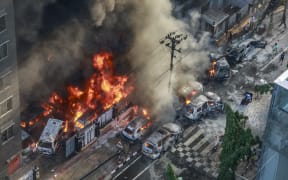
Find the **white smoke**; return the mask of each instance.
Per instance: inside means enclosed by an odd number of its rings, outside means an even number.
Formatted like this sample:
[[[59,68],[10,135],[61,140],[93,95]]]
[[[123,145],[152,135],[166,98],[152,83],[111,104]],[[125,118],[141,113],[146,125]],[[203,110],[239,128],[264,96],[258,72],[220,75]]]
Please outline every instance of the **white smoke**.
[[[112,12],[114,10],[115,6],[115,0],[94,0],[91,2],[91,6],[90,13],[95,25],[97,26],[101,26],[107,15],[107,13]]]
[[[180,80],[191,81],[195,80],[198,74],[204,74],[204,69],[208,66],[207,53],[203,49],[206,45],[208,37],[207,35],[202,36],[202,38],[196,40],[191,32],[196,32],[200,15],[196,12],[191,12],[191,20],[188,24],[181,20],[175,18],[172,14],[172,6],[169,0],[159,0],[152,3],[148,0],[143,0],[140,2],[135,2],[136,8],[133,20],[135,37],[133,47],[130,52],[131,62],[135,67],[142,66],[141,71],[137,71],[138,85],[141,87],[140,92],[144,98],[142,99],[151,99],[154,109],[159,112],[164,112],[165,118],[171,119],[173,116],[173,111],[171,107],[173,103],[173,89]],[[176,54],[175,63],[175,67],[172,78],[172,90],[168,91],[170,56],[169,50],[159,44],[159,40],[172,31],[179,33],[187,34],[189,37],[187,40],[182,42],[179,48],[183,49],[182,55]]]

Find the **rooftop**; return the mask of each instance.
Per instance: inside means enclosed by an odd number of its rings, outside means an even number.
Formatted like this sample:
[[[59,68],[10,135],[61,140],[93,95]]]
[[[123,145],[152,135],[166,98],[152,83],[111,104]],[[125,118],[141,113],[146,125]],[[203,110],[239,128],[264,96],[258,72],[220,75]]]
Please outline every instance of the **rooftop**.
[[[230,16],[226,13],[222,11],[214,9],[211,9],[207,10],[207,11],[203,13],[203,19],[209,24],[215,27],[219,24],[223,22],[225,19],[229,17]]]
[[[274,82],[276,84],[288,90],[288,70],[287,70],[279,76]]]

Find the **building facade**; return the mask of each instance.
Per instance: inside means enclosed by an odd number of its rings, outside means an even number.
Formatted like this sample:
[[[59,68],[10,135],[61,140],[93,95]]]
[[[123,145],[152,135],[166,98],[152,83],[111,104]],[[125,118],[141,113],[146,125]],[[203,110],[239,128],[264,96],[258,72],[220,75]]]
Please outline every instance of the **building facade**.
[[[19,90],[18,86],[17,65],[16,43],[15,32],[15,26],[14,13],[13,0],[1,0],[0,3],[0,137],[0,179],[4,179],[11,174],[17,170],[21,164],[21,132],[19,124],[20,117],[19,106]]]
[[[257,175],[257,179],[262,180],[286,180],[288,176],[288,170],[287,172],[288,162],[288,70],[287,70],[276,79],[274,83],[275,83],[269,110],[264,137],[263,145],[264,145],[262,156]]]

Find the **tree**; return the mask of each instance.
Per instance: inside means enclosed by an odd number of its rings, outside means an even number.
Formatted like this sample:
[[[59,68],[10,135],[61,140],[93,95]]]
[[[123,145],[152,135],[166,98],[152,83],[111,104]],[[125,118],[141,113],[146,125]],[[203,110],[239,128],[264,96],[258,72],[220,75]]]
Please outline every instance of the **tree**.
[[[175,175],[174,171],[170,163],[169,165],[168,163],[166,171],[166,176],[168,180],[177,180],[176,176]]]
[[[256,85],[254,89],[254,90],[256,93],[256,97],[259,97],[261,95],[269,93],[267,92],[272,92],[273,88],[273,85],[271,84],[265,84],[261,85]]]
[[[246,157],[250,158],[251,150],[251,146],[255,144],[255,141],[251,131],[249,128],[245,129],[245,122],[248,118],[242,114],[238,112],[234,112],[228,105],[225,106],[226,118],[226,123],[225,132],[222,145],[222,151],[220,155],[220,170],[218,178],[220,180],[231,180],[235,179],[234,176],[234,172],[237,167],[240,160]]]

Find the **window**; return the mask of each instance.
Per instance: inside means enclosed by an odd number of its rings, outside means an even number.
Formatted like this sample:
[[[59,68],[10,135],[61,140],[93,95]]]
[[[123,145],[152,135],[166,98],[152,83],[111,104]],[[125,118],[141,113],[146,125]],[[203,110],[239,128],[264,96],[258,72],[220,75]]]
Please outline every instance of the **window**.
[[[8,56],[8,42],[6,42],[2,44],[0,46],[0,60]]]
[[[14,136],[13,126],[15,125],[13,125],[11,126],[5,130],[1,133],[1,137],[2,143],[6,142],[7,141]]]
[[[4,89],[8,86],[11,85],[11,75],[10,77],[11,73],[10,72],[6,74],[1,77],[0,78],[0,91]]]
[[[12,111],[12,105],[13,107],[12,102],[12,97],[9,97],[9,98],[1,102],[3,103],[0,104],[1,112],[0,116],[1,116],[10,111],[11,109]]]
[[[0,18],[0,32],[1,32],[5,30],[6,30],[6,15],[2,15]]]

